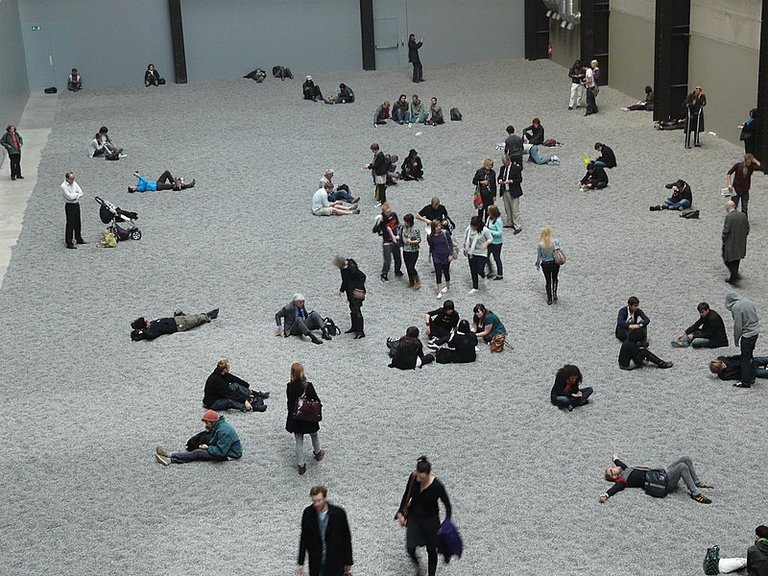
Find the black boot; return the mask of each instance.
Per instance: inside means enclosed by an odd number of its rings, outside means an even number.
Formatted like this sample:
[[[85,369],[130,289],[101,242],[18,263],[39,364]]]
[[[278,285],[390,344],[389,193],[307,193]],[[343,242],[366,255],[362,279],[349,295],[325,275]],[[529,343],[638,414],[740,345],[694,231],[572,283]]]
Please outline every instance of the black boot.
[[[657,366],[659,368],[671,368],[673,365],[673,363],[664,361],[649,351],[646,351],[646,359]]]
[[[365,337],[364,328],[364,321],[363,317],[359,317],[361,318],[358,318],[356,335],[355,334],[355,339],[360,339]]]
[[[332,340],[332,338],[328,331],[326,327],[323,327],[321,330],[321,334],[323,339],[328,341]]]
[[[350,319],[351,327],[347,331],[343,332],[348,334],[357,332],[356,331],[356,321],[354,315],[350,314]]]
[[[547,304],[550,305],[551,305],[553,301],[552,298],[552,291],[551,287],[547,287]]]
[[[324,344],[322,343],[324,342],[311,332],[310,331],[307,335],[314,344]]]
[[[554,302],[558,301],[557,289],[558,291],[558,281],[554,280],[556,281],[553,281],[552,292],[552,298]]]

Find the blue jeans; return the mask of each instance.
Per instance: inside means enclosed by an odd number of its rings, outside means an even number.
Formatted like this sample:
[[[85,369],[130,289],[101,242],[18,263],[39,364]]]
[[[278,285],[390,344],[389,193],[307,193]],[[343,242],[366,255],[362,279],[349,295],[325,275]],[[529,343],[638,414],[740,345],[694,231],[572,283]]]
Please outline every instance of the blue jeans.
[[[741,372],[741,383],[750,386],[754,384],[756,375],[753,360],[753,355],[758,335],[750,337],[741,337],[739,345],[740,345],[741,360],[740,364]]]
[[[239,400],[224,398],[217,400],[210,406],[207,408],[217,411],[222,411],[232,409],[242,411],[246,411],[244,401],[247,400],[251,393],[250,388],[232,381],[229,385],[230,390],[238,392]]]
[[[675,202],[672,198],[666,198],[664,201],[665,205],[671,210],[681,210],[687,208],[691,205],[687,199],[683,199],[679,201]]]
[[[395,113],[395,120],[400,123],[405,123],[410,122],[410,112],[406,110],[405,111],[401,110],[396,110]]]
[[[741,201],[742,206],[741,210],[747,217],[748,215],[749,191],[740,191],[734,189],[734,196],[731,198],[737,209],[739,206],[739,202]]]
[[[171,462],[179,464],[202,460],[214,460],[215,458],[209,454],[207,450],[198,448],[192,451],[178,452],[172,452],[168,454]]]
[[[694,348],[710,348],[710,339],[704,338],[693,338],[691,341],[687,338],[683,338],[680,342],[681,345],[686,346],[691,346]]]
[[[333,202],[341,200],[347,202],[352,203],[354,199],[350,193],[343,189],[338,189],[328,195],[329,202]]]
[[[755,369],[755,376],[758,378],[763,378],[768,379],[768,357],[753,357],[753,365]]]
[[[579,398],[574,398],[566,396],[556,396],[555,401],[558,407],[566,408],[570,406],[581,406],[587,404],[589,397],[593,394],[593,389],[590,387],[585,387],[580,390],[583,395]]]

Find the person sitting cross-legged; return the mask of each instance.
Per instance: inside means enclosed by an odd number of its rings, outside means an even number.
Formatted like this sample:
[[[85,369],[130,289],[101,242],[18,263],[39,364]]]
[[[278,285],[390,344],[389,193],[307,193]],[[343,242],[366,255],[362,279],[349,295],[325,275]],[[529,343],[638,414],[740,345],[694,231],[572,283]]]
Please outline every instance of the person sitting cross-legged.
[[[455,310],[455,306],[453,300],[445,300],[442,307],[431,311],[425,314],[426,331],[429,338],[429,342],[428,347],[435,349],[448,342],[459,322],[459,313]]]
[[[464,319],[459,322],[457,327],[452,331],[446,344],[435,351],[435,356],[436,362],[441,364],[458,363],[469,363],[476,360],[478,338],[476,334],[472,331],[468,320]]]
[[[155,447],[155,459],[165,466],[203,460],[214,461],[226,461],[230,459],[240,459],[243,453],[241,441],[234,427],[226,421],[224,416],[213,410],[207,410],[202,417],[205,427],[205,431],[190,439],[187,445],[187,451],[168,451],[161,446]]]
[[[684,333],[675,340],[672,341],[672,346],[676,347],[713,348],[723,347],[729,345],[728,339],[724,323],[720,315],[716,311],[711,310],[707,302],[701,302],[697,307],[700,317],[695,323],[686,329]]]
[[[348,204],[340,200],[332,202],[329,199],[329,195],[333,193],[334,189],[334,185],[330,182],[326,182],[322,187],[315,192],[312,198],[311,209],[313,215],[318,216],[346,215],[359,214],[360,210],[357,204]]]
[[[203,403],[204,407],[217,411],[232,409],[244,412],[248,411],[266,411],[266,406],[262,401],[269,397],[269,393],[255,392],[251,390],[249,383],[241,379],[230,372],[230,361],[226,358],[222,358],[217,362],[217,366],[207,379],[205,385]]]
[[[579,388],[583,378],[578,366],[570,365],[567,364],[558,370],[550,395],[551,404],[572,412],[574,407],[582,406],[589,403],[589,398],[594,390],[590,387]]]
[[[331,341],[332,337],[325,326],[325,321],[317,311],[307,312],[305,305],[305,298],[300,292],[293,295],[292,301],[279,310],[275,315],[275,319],[277,327],[276,335],[288,337],[289,335],[306,336],[315,344],[324,344],[312,331],[315,330],[320,330],[323,339]]]
[[[422,342],[419,339],[419,332],[418,328],[414,326],[408,327],[404,336],[396,340],[388,339],[387,344],[391,361],[388,367],[404,370],[409,370],[421,367],[434,361],[435,357],[432,353],[424,354]]]

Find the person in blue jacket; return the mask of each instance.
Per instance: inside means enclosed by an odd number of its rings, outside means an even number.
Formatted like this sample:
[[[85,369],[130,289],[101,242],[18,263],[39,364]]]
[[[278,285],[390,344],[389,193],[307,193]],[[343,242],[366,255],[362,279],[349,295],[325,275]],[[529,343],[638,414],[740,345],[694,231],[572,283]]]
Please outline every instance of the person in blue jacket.
[[[626,307],[621,308],[618,312],[615,333],[616,338],[622,341],[628,340],[639,343],[643,343],[647,342],[647,327],[650,323],[650,319],[639,307],[640,302],[637,297],[633,296],[628,299]]]
[[[182,178],[174,178],[170,172],[166,169],[156,181],[149,180],[143,176],[136,170],[133,175],[137,178],[137,182],[136,186],[128,186],[128,193],[153,191],[172,190],[182,190],[194,187],[196,182],[194,178],[186,184]]]
[[[188,451],[169,452],[160,446],[156,447],[155,454],[156,460],[165,466],[175,463],[180,464],[201,460],[225,461],[229,459],[239,459],[243,453],[241,442],[235,429],[230,423],[226,421],[224,416],[213,410],[207,410],[202,417],[205,427],[205,433],[198,436],[199,444],[191,450],[188,444]]]

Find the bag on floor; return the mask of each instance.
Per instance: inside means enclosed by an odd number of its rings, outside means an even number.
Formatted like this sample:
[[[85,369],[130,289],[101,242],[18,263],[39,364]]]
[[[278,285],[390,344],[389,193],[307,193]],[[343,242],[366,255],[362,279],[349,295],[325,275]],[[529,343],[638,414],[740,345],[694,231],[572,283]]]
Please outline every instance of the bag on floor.
[[[324,323],[324,327],[331,336],[339,336],[342,332],[340,329],[330,317],[326,317]]]
[[[45,94],[56,94],[57,92],[57,88],[55,87],[48,87],[50,88],[45,88],[44,91]]]
[[[497,334],[493,336],[489,344],[490,350],[494,353],[498,353],[502,352],[506,343],[506,339],[507,333],[503,334]]]
[[[703,562],[704,575],[715,575],[719,574],[719,563],[720,555],[718,546],[713,546],[708,548]]]
[[[662,498],[667,495],[667,472],[663,469],[651,469],[646,472],[646,477],[644,487],[644,491],[649,495],[653,497]]]
[[[455,107],[450,109],[450,117],[451,121],[462,121],[463,116],[462,115],[458,109],[458,108]]]

